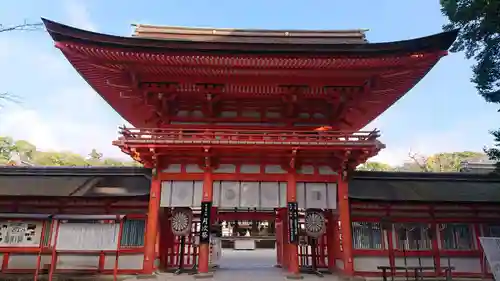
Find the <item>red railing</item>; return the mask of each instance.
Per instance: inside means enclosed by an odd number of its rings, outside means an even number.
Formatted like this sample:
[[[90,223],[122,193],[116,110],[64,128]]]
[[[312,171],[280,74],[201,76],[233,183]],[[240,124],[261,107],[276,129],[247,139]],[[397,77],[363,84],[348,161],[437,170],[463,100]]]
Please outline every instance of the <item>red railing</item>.
[[[366,132],[324,131],[299,131],[268,129],[245,129],[191,129],[193,128],[179,129],[141,128],[123,128],[118,132],[122,135],[114,144],[119,146],[124,145],[157,144],[192,144],[211,145],[215,144],[222,145],[289,145],[312,146],[339,146],[346,145],[369,146],[384,146],[377,139],[380,135],[378,130]]]

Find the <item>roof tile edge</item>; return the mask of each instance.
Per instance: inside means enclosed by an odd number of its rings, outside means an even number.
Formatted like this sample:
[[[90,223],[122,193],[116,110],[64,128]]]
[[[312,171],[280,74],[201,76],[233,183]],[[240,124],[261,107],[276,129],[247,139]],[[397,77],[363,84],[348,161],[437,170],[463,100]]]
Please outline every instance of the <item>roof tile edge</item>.
[[[163,26],[139,24],[135,24],[132,36],[140,38],[159,39],[169,40],[183,38],[192,41],[200,41],[208,36],[218,38],[218,41],[224,41],[224,38],[231,37],[235,39],[238,37],[245,41],[269,38],[285,38],[289,37],[294,38],[310,39],[331,40],[331,44],[339,44],[338,39],[343,40],[349,43],[367,43],[366,34],[367,29],[345,30],[275,30],[253,29],[208,28],[167,26]]]

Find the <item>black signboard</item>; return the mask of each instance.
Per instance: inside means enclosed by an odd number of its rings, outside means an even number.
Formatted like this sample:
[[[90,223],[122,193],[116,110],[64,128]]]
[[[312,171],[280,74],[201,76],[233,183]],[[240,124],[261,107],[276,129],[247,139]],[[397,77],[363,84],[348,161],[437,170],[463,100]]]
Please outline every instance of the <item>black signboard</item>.
[[[212,202],[202,202],[201,205],[201,215],[200,236],[199,243],[202,244],[209,244],[210,242],[210,216],[212,204]]]
[[[288,222],[289,234],[289,243],[297,244],[299,241],[299,224],[298,226],[299,221],[298,206],[297,202],[288,202],[288,218],[289,224]]]

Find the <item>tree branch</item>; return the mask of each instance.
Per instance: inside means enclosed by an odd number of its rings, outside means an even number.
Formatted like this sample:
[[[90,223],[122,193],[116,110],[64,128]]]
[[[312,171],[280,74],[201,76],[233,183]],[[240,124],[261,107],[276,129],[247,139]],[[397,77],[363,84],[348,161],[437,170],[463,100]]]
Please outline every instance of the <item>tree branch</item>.
[[[19,97],[15,95],[13,95],[9,93],[5,92],[6,93],[0,93],[0,109],[4,106],[3,102],[5,101],[18,104],[22,102],[21,101]]]
[[[5,26],[1,24],[0,25],[0,33],[4,32],[15,31],[33,31],[41,29],[43,25],[42,23],[31,23],[25,22],[22,24],[15,25],[13,26]]]
[[[412,160],[413,160],[416,165],[420,168],[422,172],[429,172],[429,170],[426,164],[426,161],[425,157],[420,156],[420,158],[417,153],[412,153],[411,151],[408,153],[408,157]],[[418,159],[419,158],[421,159]]]

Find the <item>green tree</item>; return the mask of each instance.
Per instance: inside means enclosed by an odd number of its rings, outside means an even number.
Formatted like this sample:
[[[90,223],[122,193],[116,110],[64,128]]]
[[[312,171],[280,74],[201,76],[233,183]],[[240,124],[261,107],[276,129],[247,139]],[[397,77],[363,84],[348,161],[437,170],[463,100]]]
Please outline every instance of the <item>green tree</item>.
[[[387,164],[379,162],[367,162],[357,167],[357,170],[364,171],[393,171],[394,169],[393,167]]]
[[[424,172],[458,172],[460,168],[462,162],[467,161],[478,159],[485,157],[485,153],[477,152],[465,151],[463,152],[439,153],[428,156],[427,157],[416,154],[409,154],[409,157],[412,161],[398,168],[399,171]]]
[[[36,146],[32,144],[27,141],[23,140],[16,140],[14,144],[14,150],[19,153],[19,154],[27,157],[29,159],[27,160],[32,160],[33,157],[35,152],[36,152]]]
[[[499,173],[500,173],[500,130],[499,130],[492,132],[493,137],[494,136],[495,143],[495,147],[490,148],[485,150],[490,159],[495,160],[497,161],[496,168],[496,172]]]
[[[24,159],[37,166],[135,166],[140,167],[141,165],[134,161],[122,161],[115,159],[107,158],[103,158],[103,154],[94,149],[92,150],[87,159],[81,155],[68,151],[40,151],[36,149],[36,146],[25,140],[15,140],[11,137],[7,136],[0,136],[0,166],[8,163],[12,156],[12,153],[19,153]]]
[[[0,158],[1,160],[5,160],[5,162],[9,160],[12,151],[14,151],[14,141],[11,137],[5,136],[0,136]]]
[[[449,19],[449,23],[444,26],[444,30],[460,29],[459,35],[451,50],[452,52],[465,51],[465,54],[468,59],[474,59],[476,62],[473,67],[473,74],[472,81],[475,85],[480,95],[488,102],[500,104],[500,0],[441,0],[441,12]],[[492,131],[496,144],[496,148],[484,149],[491,160],[497,160],[497,166],[500,170],[500,152],[498,149],[500,146],[500,129],[496,131]]]

